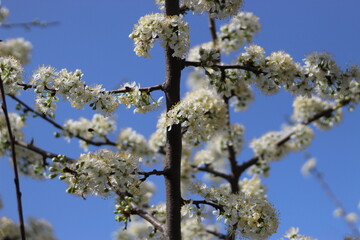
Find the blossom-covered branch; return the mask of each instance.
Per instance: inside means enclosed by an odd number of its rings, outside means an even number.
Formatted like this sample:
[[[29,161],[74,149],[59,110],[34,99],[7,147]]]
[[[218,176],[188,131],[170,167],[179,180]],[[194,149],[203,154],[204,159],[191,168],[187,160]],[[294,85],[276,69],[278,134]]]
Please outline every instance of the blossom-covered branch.
[[[326,108],[321,111],[316,113],[308,118],[308,119],[304,120],[297,125],[298,126],[306,126],[310,124],[315,122],[323,117],[326,117],[332,114],[339,109],[344,106],[345,106],[352,102],[349,100],[344,100],[334,106]],[[259,159],[260,160],[262,156],[256,156],[251,159],[242,163],[242,164],[237,167],[240,174],[244,172],[247,169],[259,163]],[[281,147],[289,141],[290,141],[292,136],[296,133],[297,129],[295,126],[294,131],[291,131],[284,135],[276,141],[275,146],[279,148]],[[360,92],[355,94],[359,96]]]
[[[29,111],[40,117],[51,124],[55,127],[65,132],[68,131],[68,130],[64,128],[65,127],[56,122],[45,114],[41,112],[35,110],[29,106],[24,102],[17,97],[13,95],[8,95],[17,102],[24,107],[24,111],[27,112]],[[105,138],[105,141],[94,141],[91,139],[84,138],[84,137],[77,133],[71,135],[83,141],[87,144],[90,144],[96,146],[108,145],[112,146],[116,146],[117,144],[114,142],[113,142],[107,138]]]

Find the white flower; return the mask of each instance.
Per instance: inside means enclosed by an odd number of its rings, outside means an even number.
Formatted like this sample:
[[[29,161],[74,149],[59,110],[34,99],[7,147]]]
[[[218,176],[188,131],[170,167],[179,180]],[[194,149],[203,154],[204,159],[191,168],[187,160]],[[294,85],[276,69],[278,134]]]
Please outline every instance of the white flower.
[[[322,100],[318,97],[313,97],[309,98],[304,96],[299,96],[294,100],[293,105],[294,110],[292,118],[296,121],[300,122],[304,122],[310,119],[319,113],[329,109],[333,109],[336,105],[333,103],[327,102]],[[322,117],[312,123],[315,125],[315,126],[323,130],[330,129],[334,124],[339,123],[342,118],[342,112],[341,107],[331,113]]]
[[[221,51],[226,52],[224,53],[229,53],[238,49],[244,44],[244,42],[250,43],[253,37],[260,29],[259,18],[249,12],[239,12],[237,15],[232,17],[229,24],[223,25],[220,30],[219,37],[220,43],[219,43]]]
[[[344,212],[342,208],[336,208],[333,213],[334,216],[336,217],[340,217],[344,215]]]
[[[2,57],[6,57],[11,56],[18,60],[23,65],[29,62],[30,58],[30,54],[32,50],[32,46],[30,42],[26,41],[22,38],[15,38],[13,39],[9,39],[3,42],[1,42],[0,47],[0,56]]]
[[[60,175],[60,179],[63,180],[69,184],[67,191],[69,193],[78,195],[84,197],[89,194],[106,197],[116,192],[135,194],[139,193],[140,178],[137,173],[138,169],[139,158],[127,152],[123,152],[115,153],[106,149],[102,149],[92,153],[81,154],[79,159],[71,165],[66,165],[62,168],[56,165],[50,170],[54,173]]]
[[[167,112],[163,117],[166,117],[165,126],[162,128],[169,128],[175,124],[181,124],[182,128],[186,131],[183,138],[189,143],[193,145],[198,145],[202,141],[208,141],[215,133],[215,132],[221,129],[226,125],[227,111],[224,101],[213,91],[206,89],[201,89],[187,93],[184,99]]]
[[[134,52],[139,56],[146,57],[150,57],[149,51],[153,46],[157,39],[162,39],[161,46],[165,47],[167,45],[174,50],[173,57],[184,58],[188,49],[189,45],[189,28],[187,23],[179,16],[166,16],[163,14],[158,13],[154,14],[150,14],[140,18],[138,22],[134,27],[133,32],[128,36],[134,40],[135,46]]]
[[[350,223],[355,223],[358,219],[358,215],[356,213],[352,212],[350,213],[348,213],[345,217],[346,221]]]
[[[314,158],[309,158],[302,167],[301,170],[302,174],[305,176],[309,175],[311,172],[311,171],[315,169],[316,165],[316,159]]]
[[[0,27],[4,21],[5,21],[9,14],[9,10],[7,8],[0,6]]]
[[[192,10],[199,13],[208,12],[210,17],[222,19],[237,14],[238,10],[242,4],[242,0],[224,0],[220,1],[216,0],[183,0],[184,5],[188,7]]]

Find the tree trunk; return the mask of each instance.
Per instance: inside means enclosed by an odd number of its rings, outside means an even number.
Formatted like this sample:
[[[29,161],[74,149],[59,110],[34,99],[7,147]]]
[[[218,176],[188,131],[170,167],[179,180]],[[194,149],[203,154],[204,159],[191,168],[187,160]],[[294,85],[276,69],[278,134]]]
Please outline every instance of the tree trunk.
[[[181,125],[173,125],[170,131],[167,131],[167,136],[165,152],[166,151],[165,169],[166,205],[166,234],[168,239],[175,240],[181,240],[181,213],[180,213],[182,201],[181,195],[180,180],[181,156],[182,145],[181,134]],[[180,88],[181,66],[181,59],[172,56],[173,50],[167,46],[165,51],[166,63],[166,77],[165,88],[167,111],[171,110],[171,107],[180,101]],[[179,0],[165,0],[166,16],[179,15],[180,11],[179,4]]]

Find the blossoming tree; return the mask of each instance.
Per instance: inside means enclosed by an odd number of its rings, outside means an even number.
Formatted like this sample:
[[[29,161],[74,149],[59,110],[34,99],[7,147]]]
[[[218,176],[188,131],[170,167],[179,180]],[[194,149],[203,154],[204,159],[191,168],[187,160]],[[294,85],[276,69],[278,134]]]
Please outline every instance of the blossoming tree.
[[[60,179],[67,184],[66,192],[84,198],[92,195],[105,198],[114,196],[116,220],[124,223],[128,230],[119,230],[115,239],[266,239],[276,232],[279,224],[278,213],[267,198],[265,187],[261,184],[261,177],[269,174],[272,162],[281,160],[292,151],[298,152],[308,147],[314,137],[313,126],[320,129],[329,129],[341,121],[342,107],[349,106],[351,110],[358,104],[360,95],[360,69],[355,65],[342,70],[328,53],[312,53],[307,55],[301,63],[295,62],[288,53],[281,51],[266,54],[262,47],[251,43],[254,35],[260,31],[259,19],[252,13],[240,11],[242,0],[201,1],[197,0],[157,0],[159,12],[141,17],[129,36],[134,42],[136,55],[149,58],[151,48],[158,43],[164,48],[166,69],[165,81],[153,86],[140,87],[139,83],[126,83],[116,90],[105,89],[102,85],[89,86],[85,81],[81,70],[70,71],[66,69],[57,70],[50,66],[39,67],[27,82],[23,77],[23,65],[28,62],[32,44],[22,39],[3,40],[0,47],[1,91],[3,99],[3,112],[0,119],[1,135],[1,156],[9,155],[13,161],[19,209],[20,229],[8,218],[0,218],[0,236],[4,239],[53,239],[50,227],[45,223],[34,220],[26,226],[22,218],[21,195],[17,172],[37,178]],[[252,89],[256,89],[265,95],[274,95],[282,88],[294,96],[292,121],[280,131],[269,132],[251,142],[250,146],[255,156],[247,161],[239,161],[237,157],[244,148],[244,125],[230,121],[230,111],[245,111],[254,99]],[[74,159],[59,152],[52,153],[32,142],[26,142],[22,128],[32,116],[38,117],[59,130],[54,137],[77,138],[84,152]],[[122,129],[115,141],[108,136],[116,130],[116,123],[111,115],[122,104],[140,114],[155,110],[163,101],[167,109],[160,115],[156,130],[149,139],[129,128]],[[212,40],[206,43],[190,47],[189,25],[184,19],[184,15],[192,13],[208,16]],[[68,120],[63,125],[57,122],[55,116],[57,104],[60,99],[69,102],[74,109],[81,109],[88,105],[96,112],[91,119]],[[163,204],[150,205],[153,188],[148,179],[153,177],[162,178],[165,183],[165,200]],[[188,80],[192,89],[182,97],[180,93],[181,74],[184,69],[190,69]],[[35,95],[35,107],[21,100],[17,93],[22,91],[32,91]],[[299,234],[297,228],[291,228],[284,236],[289,239],[313,239]],[[16,113],[8,113],[5,96],[17,102]],[[222,57],[238,51],[237,56],[229,63],[222,62]],[[4,22],[8,14],[8,9],[1,7],[0,23]],[[230,20],[217,29],[216,21],[223,19]],[[154,99],[153,92],[163,92],[163,97]],[[90,146],[99,147],[94,151],[87,151]],[[246,171],[250,174],[250,178],[243,177]]]

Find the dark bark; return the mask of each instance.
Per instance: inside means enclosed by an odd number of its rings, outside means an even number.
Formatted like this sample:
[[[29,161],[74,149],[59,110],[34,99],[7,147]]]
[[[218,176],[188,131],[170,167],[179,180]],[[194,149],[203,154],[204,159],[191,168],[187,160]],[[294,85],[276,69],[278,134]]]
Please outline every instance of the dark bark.
[[[173,125],[170,131],[167,131],[167,137],[165,150],[166,154],[165,161],[165,169],[166,205],[166,228],[165,230],[167,238],[173,240],[181,240],[181,213],[180,213],[182,201],[180,183],[181,153],[182,148],[181,131],[181,125]],[[165,50],[166,66],[166,80],[164,85],[164,89],[166,97],[166,101],[167,111],[169,111],[174,105],[180,101],[180,81],[182,65],[182,60],[172,56],[173,51],[168,45]],[[179,0],[165,0],[166,16],[179,15],[180,11],[179,4]]]

